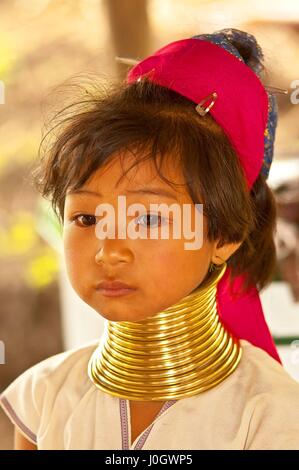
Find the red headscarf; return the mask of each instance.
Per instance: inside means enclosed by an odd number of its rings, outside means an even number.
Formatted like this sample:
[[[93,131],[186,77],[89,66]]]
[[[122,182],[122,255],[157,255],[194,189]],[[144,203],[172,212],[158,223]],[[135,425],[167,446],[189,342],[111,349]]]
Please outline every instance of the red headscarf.
[[[152,55],[137,63],[128,73],[127,82],[131,83],[146,75],[154,82],[165,87],[169,88],[186,97],[198,105],[202,102],[203,112],[207,105],[212,103],[212,107],[209,111],[215,120],[224,130],[237,153],[245,173],[249,191],[264,165],[265,145],[265,135],[269,118],[269,104],[268,95],[262,83],[256,73],[245,64],[243,60],[223,46],[222,38],[218,44],[197,37],[173,42],[160,49]],[[247,293],[233,298],[230,291],[228,282],[230,271],[229,266],[217,287],[217,302],[219,315],[223,323],[237,338],[244,339],[268,352],[273,358],[280,362],[279,356],[265,320],[259,295],[257,288],[253,288]],[[233,282],[233,292],[240,292],[240,287],[244,281],[244,276],[238,276]],[[213,93],[217,93],[213,104],[213,98],[205,99]]]

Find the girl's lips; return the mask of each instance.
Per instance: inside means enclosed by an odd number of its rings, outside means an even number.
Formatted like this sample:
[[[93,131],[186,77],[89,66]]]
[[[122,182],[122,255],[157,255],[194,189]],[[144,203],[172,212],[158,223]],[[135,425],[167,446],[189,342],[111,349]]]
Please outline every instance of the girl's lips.
[[[127,295],[136,291],[136,289],[134,288],[125,288],[111,289],[100,287],[98,287],[97,290],[103,295],[107,297],[115,297],[120,296]]]
[[[117,280],[110,281],[108,280],[104,280],[97,284],[96,288],[99,289],[134,289],[135,287],[131,285],[129,285],[121,281]]]

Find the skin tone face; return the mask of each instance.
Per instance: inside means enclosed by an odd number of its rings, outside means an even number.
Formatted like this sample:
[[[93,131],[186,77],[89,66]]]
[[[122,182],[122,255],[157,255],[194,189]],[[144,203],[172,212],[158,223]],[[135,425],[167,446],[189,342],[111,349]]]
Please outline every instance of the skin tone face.
[[[171,236],[167,239],[149,239],[149,231],[154,230],[160,234],[161,223],[171,223],[169,217],[163,221],[163,212],[150,211],[150,204],[193,204],[192,215],[195,210],[194,204],[188,192],[180,170],[170,159],[166,160],[162,168],[163,175],[178,186],[174,187],[160,178],[151,160],[139,163],[124,176],[120,158],[116,156],[93,174],[81,189],[100,194],[78,193],[68,193],[65,202],[63,238],[66,267],[70,281],[74,289],[83,300],[106,319],[113,321],[140,321],[148,318],[174,304],[194,290],[205,278],[211,261],[220,264],[240,245],[226,245],[219,250],[216,241],[212,242],[206,239],[207,227],[207,219],[203,215],[203,242],[201,248],[193,250],[185,250],[184,244],[187,240],[183,236],[176,240]],[[134,221],[140,224],[140,232],[147,232],[148,238],[126,239],[114,238],[99,239],[96,235],[96,224],[95,211],[98,204],[109,203],[114,207],[116,218],[116,236],[117,232],[117,218],[118,196],[126,196],[126,206],[136,203],[142,203],[146,207],[145,213],[127,217],[127,223]],[[100,281],[120,281],[136,288],[128,294],[114,297],[107,297],[95,287]],[[128,152],[123,160],[124,171],[131,166],[134,156]],[[144,192],[134,192],[145,188],[158,189],[161,194],[152,194]],[[149,228],[149,218],[154,225]]]

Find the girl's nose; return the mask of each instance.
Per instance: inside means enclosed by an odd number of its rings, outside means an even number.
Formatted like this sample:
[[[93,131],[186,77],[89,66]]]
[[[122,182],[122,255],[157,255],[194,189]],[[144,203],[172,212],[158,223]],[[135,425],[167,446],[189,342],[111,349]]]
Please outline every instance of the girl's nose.
[[[100,264],[101,263],[108,265],[116,265],[119,263],[128,263],[132,262],[133,258],[133,253],[118,240],[106,240],[101,248],[97,252],[95,258],[96,263]]]

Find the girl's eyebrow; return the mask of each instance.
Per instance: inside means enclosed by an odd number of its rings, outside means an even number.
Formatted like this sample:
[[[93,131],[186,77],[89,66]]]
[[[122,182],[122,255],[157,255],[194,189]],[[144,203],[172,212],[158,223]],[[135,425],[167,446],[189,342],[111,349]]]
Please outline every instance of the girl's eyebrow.
[[[157,188],[151,187],[153,188],[146,188],[131,190],[126,190],[125,189],[124,194],[140,194],[164,196],[175,200],[178,201],[176,194],[176,193],[167,190],[162,188]],[[90,190],[81,189],[77,189],[69,192],[68,195],[85,194],[91,195],[99,197],[103,197],[103,195],[99,192],[94,191]]]

